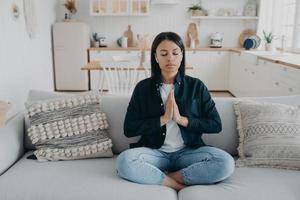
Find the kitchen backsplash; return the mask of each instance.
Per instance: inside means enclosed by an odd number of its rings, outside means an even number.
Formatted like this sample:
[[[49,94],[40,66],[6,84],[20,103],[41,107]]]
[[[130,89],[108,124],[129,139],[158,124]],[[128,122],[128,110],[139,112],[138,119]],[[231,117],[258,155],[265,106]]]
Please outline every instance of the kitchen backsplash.
[[[117,39],[121,37],[129,24],[131,25],[135,41],[137,34],[144,35],[149,34],[150,40],[154,38],[157,33],[164,31],[173,31],[178,33],[185,39],[188,26],[189,23],[194,22],[198,25],[198,32],[200,44],[200,47],[209,47],[211,34],[218,32],[223,36],[223,47],[239,47],[238,38],[241,32],[246,28],[251,28],[256,29],[258,20],[225,19],[191,19],[189,14],[186,8],[200,1],[188,0],[180,0],[176,5],[162,5],[156,4],[150,6],[150,16],[90,16],[89,11],[89,0],[77,0],[76,2],[78,11],[74,17],[75,19],[89,24],[92,32],[97,32],[101,36],[105,37],[108,47],[117,47]],[[202,6],[209,11],[212,15],[216,14],[217,15],[220,10],[228,10],[238,15],[243,14],[243,9],[248,0],[202,0]],[[66,11],[63,6],[64,0],[59,0],[57,7],[57,21],[62,21]]]

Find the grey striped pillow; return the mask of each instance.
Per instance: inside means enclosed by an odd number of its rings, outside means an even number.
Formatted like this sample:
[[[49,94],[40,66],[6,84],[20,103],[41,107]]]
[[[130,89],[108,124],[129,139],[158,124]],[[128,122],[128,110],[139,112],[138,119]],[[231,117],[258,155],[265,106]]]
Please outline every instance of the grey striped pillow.
[[[237,101],[234,103],[234,107],[237,118],[237,127],[239,134],[239,144],[238,151],[240,157],[235,164],[239,167],[249,166],[258,167],[270,167],[279,168],[300,170],[300,107],[276,103],[263,102],[259,102],[247,100]]]
[[[108,125],[106,114],[101,111],[100,102],[100,94],[93,92],[87,94],[83,94],[76,96],[32,102],[25,104],[26,110],[26,114],[29,120],[28,135],[32,143],[37,148],[34,152],[35,155],[39,161],[70,160],[77,159],[100,157],[110,157],[113,155],[111,150],[112,142],[107,133]]]

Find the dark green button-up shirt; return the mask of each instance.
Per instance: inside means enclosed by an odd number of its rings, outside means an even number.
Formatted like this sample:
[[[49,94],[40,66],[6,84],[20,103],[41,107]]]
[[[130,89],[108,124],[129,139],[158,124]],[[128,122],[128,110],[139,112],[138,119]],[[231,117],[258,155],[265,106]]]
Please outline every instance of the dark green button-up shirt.
[[[179,109],[180,115],[188,118],[188,127],[179,126],[184,143],[188,147],[195,148],[206,145],[201,138],[203,133],[217,133],[222,130],[221,119],[215,107],[215,104],[210,95],[206,86],[198,79],[186,75],[182,76],[178,73],[174,82],[174,91],[175,99]],[[127,137],[141,136],[140,140],[136,143],[130,145],[130,147],[141,147],[143,146],[158,149],[163,145],[166,135],[166,125],[162,126],[160,124],[160,118],[165,112],[163,102],[160,93],[160,88],[162,84],[162,80],[161,77],[151,77],[137,83],[128,106],[124,124],[124,132]]]

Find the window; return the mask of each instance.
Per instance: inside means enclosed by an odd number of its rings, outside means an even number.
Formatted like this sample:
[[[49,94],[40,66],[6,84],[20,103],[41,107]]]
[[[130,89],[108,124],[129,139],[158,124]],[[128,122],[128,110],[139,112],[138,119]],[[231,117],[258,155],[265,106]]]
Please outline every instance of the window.
[[[276,36],[273,43],[277,49],[282,47],[286,49],[300,49],[300,0],[261,0],[260,3],[261,8],[259,18],[258,33],[260,36],[263,30],[271,32]]]
[[[274,13],[273,27],[274,33],[276,36],[274,43],[276,47],[282,47],[282,40],[284,40],[284,48],[292,48],[293,46],[294,36],[295,24],[296,14],[297,0],[284,0],[286,1],[279,0],[275,0],[275,4],[273,5]]]

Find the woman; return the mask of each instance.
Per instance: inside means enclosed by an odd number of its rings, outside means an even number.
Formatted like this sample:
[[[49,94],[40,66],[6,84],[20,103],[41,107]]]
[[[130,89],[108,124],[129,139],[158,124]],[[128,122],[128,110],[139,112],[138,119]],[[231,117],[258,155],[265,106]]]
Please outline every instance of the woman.
[[[221,120],[209,93],[205,85],[198,79],[185,75],[185,48],[182,40],[176,33],[170,32],[162,32],[154,39],[151,50],[151,77],[141,81],[136,86],[131,98],[127,111],[124,124],[124,130],[127,137],[141,136],[140,140],[136,143],[130,145],[131,149],[125,151],[120,154],[117,159],[117,171],[119,176],[125,179],[138,183],[164,185],[179,190],[183,188],[187,185],[206,184],[211,184],[219,182],[227,178],[233,173],[234,167],[234,160],[229,154],[222,150],[217,148],[205,145],[201,137],[203,133],[219,133],[222,129]]]

